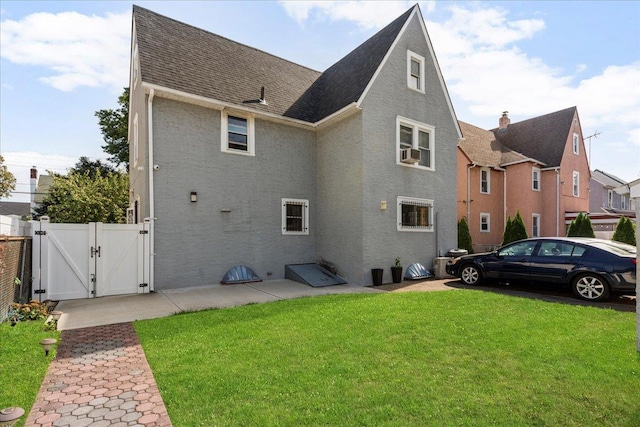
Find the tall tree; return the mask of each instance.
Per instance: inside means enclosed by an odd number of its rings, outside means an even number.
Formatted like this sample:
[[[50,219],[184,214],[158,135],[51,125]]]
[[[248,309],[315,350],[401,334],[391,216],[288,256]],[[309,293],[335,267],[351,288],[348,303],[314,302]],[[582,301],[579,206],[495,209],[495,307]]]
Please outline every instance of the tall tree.
[[[467,250],[469,254],[473,253],[472,239],[466,218],[462,217],[458,224],[458,248]]]
[[[91,161],[88,157],[82,156],[72,169],[68,172],[73,172],[82,174],[86,174],[93,179],[99,173],[103,176],[113,173],[118,171],[112,166],[108,164],[104,163],[100,160]]]
[[[95,116],[99,118],[99,125],[106,145],[102,146],[103,150],[112,156],[107,159],[118,167],[123,163],[128,171],[129,165],[128,124],[129,110],[129,88],[124,88],[124,92],[118,99],[119,108],[115,109],[103,109],[95,112]]]
[[[121,223],[125,222],[126,209],[128,205],[128,194],[129,182],[128,175],[118,172],[114,172],[104,175],[100,170],[96,170],[95,174],[92,178],[89,173],[83,173],[72,171],[67,176],[53,174],[53,181],[42,207],[36,214],[49,216],[51,222],[78,223],[96,222],[115,223]]]
[[[14,176],[8,169],[4,163],[4,158],[0,154],[0,197],[7,197],[10,195],[11,191],[15,189],[16,180]]]

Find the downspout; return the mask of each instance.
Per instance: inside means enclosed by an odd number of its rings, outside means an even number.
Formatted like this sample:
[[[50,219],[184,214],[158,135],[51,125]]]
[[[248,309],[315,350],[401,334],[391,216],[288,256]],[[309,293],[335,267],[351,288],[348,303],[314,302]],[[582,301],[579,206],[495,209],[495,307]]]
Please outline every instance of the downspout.
[[[508,170],[504,169],[503,190],[503,230],[506,228],[507,218],[507,171]]]
[[[154,267],[155,247],[154,243],[155,223],[154,196],[154,182],[153,178],[154,168],[153,145],[153,113],[152,108],[155,91],[151,87],[148,98],[148,127],[148,135],[149,157],[148,169],[149,177],[149,214],[150,220],[149,225],[150,229],[149,238],[149,291],[154,292]]]
[[[559,231],[560,211],[560,176],[559,169],[557,168],[555,169],[556,173],[556,236],[559,237]]]
[[[471,202],[470,195],[470,190],[471,186],[470,181],[470,170],[475,167],[478,166],[474,163],[470,164],[472,165],[468,165],[467,170],[467,201],[466,199],[467,207],[467,223],[469,228],[471,229],[470,204]]]

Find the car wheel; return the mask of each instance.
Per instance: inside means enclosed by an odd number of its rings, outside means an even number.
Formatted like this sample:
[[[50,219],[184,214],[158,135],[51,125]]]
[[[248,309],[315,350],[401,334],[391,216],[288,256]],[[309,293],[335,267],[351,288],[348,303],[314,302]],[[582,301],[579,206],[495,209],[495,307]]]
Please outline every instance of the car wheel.
[[[469,264],[462,267],[460,275],[460,279],[467,285],[476,285],[480,282],[481,278],[481,274],[478,268],[471,264]]]
[[[573,281],[572,286],[574,294],[579,298],[590,301],[602,301],[608,299],[610,294],[609,286],[598,276],[593,274],[586,274],[576,277]]]

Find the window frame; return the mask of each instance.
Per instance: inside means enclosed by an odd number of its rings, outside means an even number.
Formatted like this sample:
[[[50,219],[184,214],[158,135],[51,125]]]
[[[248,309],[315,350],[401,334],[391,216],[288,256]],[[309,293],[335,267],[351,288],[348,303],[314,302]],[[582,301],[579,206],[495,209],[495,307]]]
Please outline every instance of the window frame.
[[[489,233],[491,232],[490,219],[490,213],[481,212],[480,214],[479,227],[479,231],[482,233]],[[483,229],[483,219],[486,218],[486,229]]]
[[[282,235],[309,235],[309,199],[304,199],[282,198],[281,201],[281,225]],[[290,204],[294,204],[298,205],[302,204],[303,208],[302,213],[302,231],[292,231],[287,229],[287,206]]]
[[[539,168],[534,166],[533,168],[532,166],[532,190],[535,191],[541,191],[541,169]],[[537,184],[537,189],[536,186],[536,182]],[[536,177],[537,174],[537,179]]]
[[[572,141],[573,148],[573,154],[578,155],[579,155],[579,137],[578,133],[573,132],[573,143]]]
[[[626,210],[627,209],[626,196],[627,195],[621,195],[621,199],[620,197],[621,203],[621,208],[622,210]]]
[[[573,171],[572,178],[572,193],[573,197],[579,197],[580,195],[579,186],[580,188],[580,173],[577,171]]]
[[[255,120],[253,115],[233,112],[221,111],[221,150],[223,153],[247,156],[255,156]],[[247,124],[247,151],[231,148],[229,146],[229,130],[228,125],[229,117],[231,117],[246,120]]]
[[[490,194],[491,185],[490,180],[491,182],[490,175],[490,168],[486,167],[482,167],[480,170],[480,193],[483,194]],[[483,180],[483,173],[486,173],[486,191],[483,191],[483,182],[485,182],[485,180]]]
[[[396,164],[407,167],[410,167],[424,170],[435,171],[435,127],[421,122],[400,116],[396,116]],[[420,141],[419,136],[420,132],[429,133],[429,166],[421,165],[419,162],[414,164],[400,162],[400,150],[405,148],[401,143],[400,137],[401,133],[400,132],[401,126],[407,127],[412,129],[412,149],[420,150],[422,157],[422,152],[426,150],[420,148]]]
[[[609,189],[607,191],[607,206],[608,208],[612,208],[614,204],[614,201],[613,190]]]
[[[407,50],[407,87],[412,90],[416,91],[423,94],[425,93],[425,58],[422,56],[410,50]],[[418,63],[420,68],[420,73],[419,80],[420,88],[413,87],[413,76],[411,68],[411,62],[414,61]]]
[[[434,201],[431,199],[426,199],[402,196],[397,196],[397,231],[406,232],[434,232]],[[428,226],[407,226],[402,224],[402,207],[405,203],[409,205],[421,203],[428,206]]]
[[[532,213],[532,229],[531,227],[532,236],[530,237],[540,237],[541,217],[542,216],[538,213]]]

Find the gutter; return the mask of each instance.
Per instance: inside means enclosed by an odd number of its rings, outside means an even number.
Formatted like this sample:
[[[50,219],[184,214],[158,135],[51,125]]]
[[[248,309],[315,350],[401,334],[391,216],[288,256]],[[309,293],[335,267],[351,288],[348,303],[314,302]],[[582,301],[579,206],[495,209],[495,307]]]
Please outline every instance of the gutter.
[[[559,168],[555,168],[556,176],[556,236],[559,236],[560,214],[560,184],[561,186],[560,177],[560,173]]]
[[[150,229],[149,238],[149,256],[149,291],[154,292],[154,272],[155,246],[154,242],[155,224],[154,193],[154,179],[153,175],[154,171],[153,142],[153,101],[155,94],[154,88],[150,88],[148,98],[148,108],[147,106],[148,117],[147,130],[149,153],[148,171],[149,175],[149,225]]]

